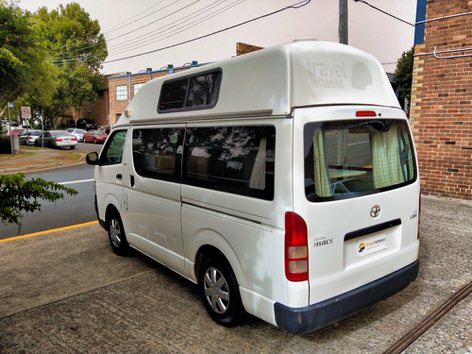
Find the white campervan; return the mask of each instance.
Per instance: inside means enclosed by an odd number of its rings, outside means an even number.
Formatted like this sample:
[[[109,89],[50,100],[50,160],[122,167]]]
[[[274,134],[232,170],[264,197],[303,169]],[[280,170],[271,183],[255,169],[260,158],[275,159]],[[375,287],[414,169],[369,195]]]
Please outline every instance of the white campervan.
[[[419,267],[418,259],[419,181],[415,151],[409,125],[381,65],[370,55],[348,46],[318,41],[297,41],[152,80],[139,90],[114,128],[100,154],[90,153],[86,160],[95,166],[97,215],[100,223],[108,232],[112,249],[122,255],[130,247],[136,249],[198,284],[203,302],[212,318],[222,325],[234,325],[245,311],[277,326],[295,332],[313,330],[334,322],[401,290],[416,278]]]

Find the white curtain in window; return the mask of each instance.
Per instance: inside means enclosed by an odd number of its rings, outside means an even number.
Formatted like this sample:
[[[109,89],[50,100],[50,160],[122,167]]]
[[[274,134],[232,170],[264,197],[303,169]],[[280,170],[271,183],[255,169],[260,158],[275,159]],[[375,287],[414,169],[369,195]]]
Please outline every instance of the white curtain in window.
[[[265,189],[266,160],[266,150],[267,140],[264,136],[260,140],[258,152],[255,158],[255,162],[253,167],[249,181],[249,188],[263,190]]]
[[[314,135],[313,139],[314,161],[314,177],[315,191],[318,196],[323,197],[328,197],[332,195],[329,187],[329,183],[328,174],[325,155],[323,129],[318,129]]]
[[[399,184],[405,182],[405,177],[402,168],[402,164],[400,158],[400,152],[402,149],[398,127],[394,125],[387,131],[381,132],[376,132],[371,135],[373,177],[375,189]]]

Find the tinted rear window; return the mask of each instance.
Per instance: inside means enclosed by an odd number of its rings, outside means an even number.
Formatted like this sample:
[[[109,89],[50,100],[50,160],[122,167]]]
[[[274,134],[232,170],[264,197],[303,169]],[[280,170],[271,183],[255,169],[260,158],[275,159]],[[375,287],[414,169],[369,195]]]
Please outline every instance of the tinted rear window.
[[[403,186],[416,180],[416,170],[413,146],[408,127],[407,122],[402,120],[359,120],[354,122],[350,121],[320,122],[307,124],[304,129],[305,173],[305,188],[307,200],[318,201],[349,198],[378,192]]]

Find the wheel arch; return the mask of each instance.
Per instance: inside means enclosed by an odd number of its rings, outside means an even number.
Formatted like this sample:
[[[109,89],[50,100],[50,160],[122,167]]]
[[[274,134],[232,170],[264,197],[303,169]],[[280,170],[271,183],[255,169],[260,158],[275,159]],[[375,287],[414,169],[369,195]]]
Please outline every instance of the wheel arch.
[[[106,209],[105,212],[105,230],[108,231],[109,229],[109,220],[112,213],[116,213],[121,219],[121,216],[118,210],[115,205],[111,204],[108,204]]]
[[[244,284],[244,276],[238,258],[228,243],[225,247],[220,247],[216,246],[209,243],[205,243],[200,246],[196,254],[194,266],[194,274],[195,278],[198,282],[201,269],[200,269],[204,259],[211,257],[219,258],[224,261],[227,262],[233,273],[237,281],[238,285]]]

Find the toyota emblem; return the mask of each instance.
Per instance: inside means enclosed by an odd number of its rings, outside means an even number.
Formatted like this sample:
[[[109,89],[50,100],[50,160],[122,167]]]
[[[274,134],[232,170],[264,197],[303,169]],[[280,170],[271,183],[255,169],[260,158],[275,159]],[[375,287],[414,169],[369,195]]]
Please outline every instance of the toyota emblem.
[[[370,211],[370,215],[372,218],[376,218],[380,216],[381,213],[381,209],[379,205],[374,205],[371,209]]]

